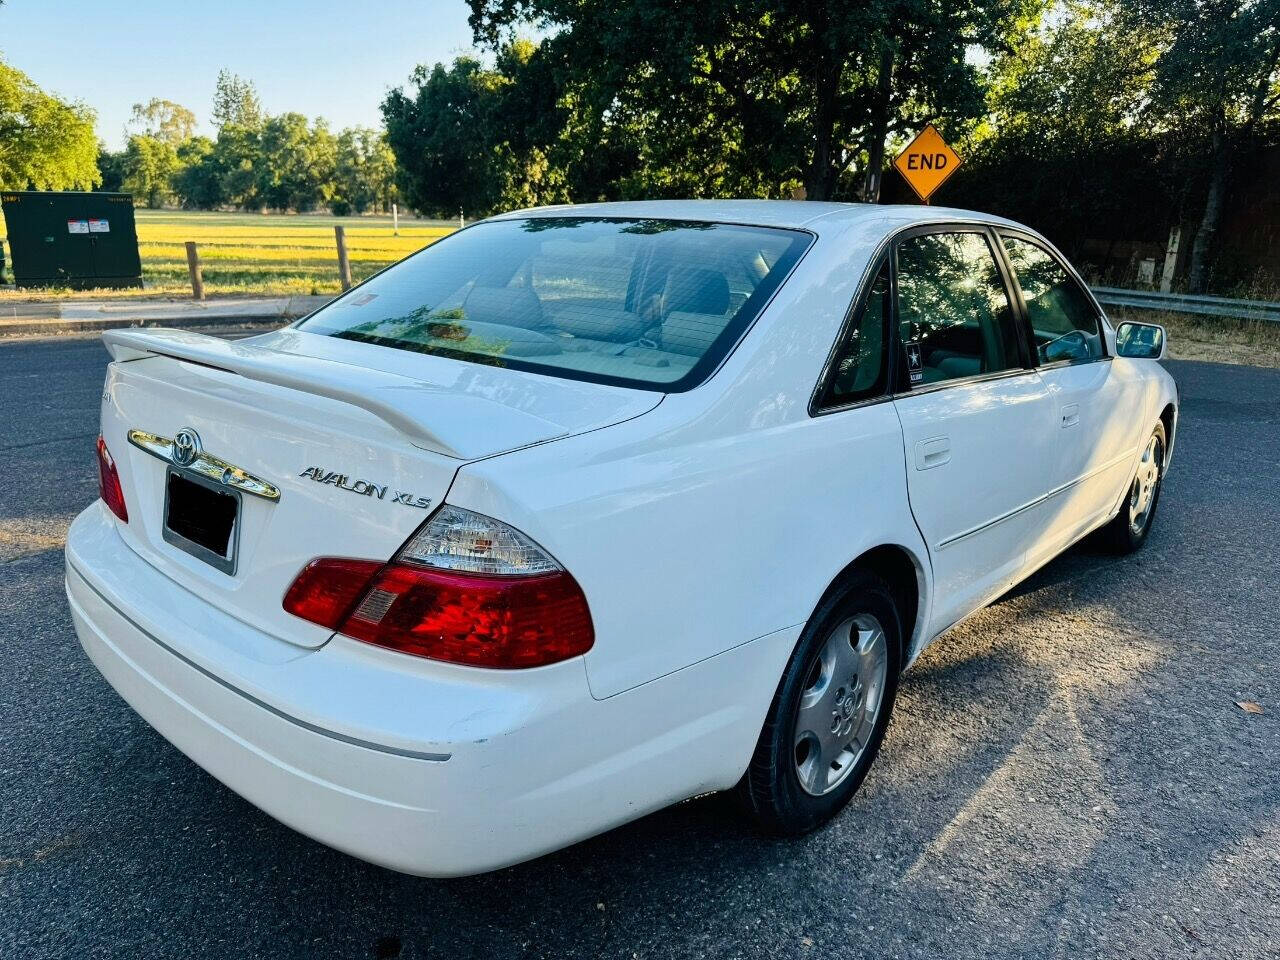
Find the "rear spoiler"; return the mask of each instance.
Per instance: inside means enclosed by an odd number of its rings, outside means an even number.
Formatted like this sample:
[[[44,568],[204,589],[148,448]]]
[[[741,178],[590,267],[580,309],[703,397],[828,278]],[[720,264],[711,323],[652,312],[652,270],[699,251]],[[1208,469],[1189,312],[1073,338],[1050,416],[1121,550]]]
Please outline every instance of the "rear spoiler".
[[[114,361],[125,362],[152,356],[162,356],[230,372],[249,379],[347,403],[367,411],[404,435],[414,446],[464,461],[484,454],[482,450],[467,451],[471,416],[480,397],[461,398],[428,383],[360,366],[289,353],[184,330],[164,328],[127,328],[106,331],[101,336]],[[552,426],[548,421],[506,408],[505,419],[535,419],[543,430]]]

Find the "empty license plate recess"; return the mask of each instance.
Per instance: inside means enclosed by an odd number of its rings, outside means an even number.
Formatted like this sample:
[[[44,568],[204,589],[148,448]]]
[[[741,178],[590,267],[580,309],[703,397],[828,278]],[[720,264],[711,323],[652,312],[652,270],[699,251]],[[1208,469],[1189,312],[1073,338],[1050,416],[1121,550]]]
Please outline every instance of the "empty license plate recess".
[[[167,472],[163,536],[166,541],[229,575],[235,574],[241,498],[240,494],[203,477],[170,467]]]

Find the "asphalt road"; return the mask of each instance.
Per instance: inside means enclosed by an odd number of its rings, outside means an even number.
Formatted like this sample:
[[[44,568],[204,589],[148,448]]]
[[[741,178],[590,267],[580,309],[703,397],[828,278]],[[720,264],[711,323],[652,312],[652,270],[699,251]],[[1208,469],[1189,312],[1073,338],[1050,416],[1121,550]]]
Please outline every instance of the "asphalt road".
[[[1134,557],[1118,560],[1079,548],[933,646],[906,677],[883,753],[859,795],[831,827],[798,842],[761,840],[720,797],[689,802],[539,861],[460,882],[400,876],[335,853],[281,826],[206,775],[136,717],[87,663],[72,633],[62,588],[61,539],[71,517],[97,494],[92,446],[105,353],[95,339],[0,342],[0,957],[1015,957],[1280,957],[1280,506],[1280,370],[1170,362],[1183,393],[1183,417],[1174,464],[1149,543]],[[1267,713],[1248,715],[1237,700],[1258,701]]]

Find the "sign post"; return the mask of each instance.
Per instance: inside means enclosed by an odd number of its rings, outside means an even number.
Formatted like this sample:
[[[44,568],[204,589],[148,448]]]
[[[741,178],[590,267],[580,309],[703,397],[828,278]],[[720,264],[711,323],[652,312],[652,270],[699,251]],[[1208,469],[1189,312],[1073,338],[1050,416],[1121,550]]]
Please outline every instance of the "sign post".
[[[950,177],[961,164],[960,158],[941,136],[932,124],[928,124],[894,160],[894,166],[924,203],[928,205],[930,196]]]

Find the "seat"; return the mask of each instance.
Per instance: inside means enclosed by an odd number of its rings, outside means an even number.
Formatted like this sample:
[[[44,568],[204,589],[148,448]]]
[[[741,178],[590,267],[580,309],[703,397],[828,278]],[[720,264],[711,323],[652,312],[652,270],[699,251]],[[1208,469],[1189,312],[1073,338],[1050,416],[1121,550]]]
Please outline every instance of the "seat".
[[[643,319],[636,314],[622,308],[614,301],[601,298],[568,298],[559,300],[548,299],[543,305],[544,311],[557,329],[578,338],[601,340],[620,343],[632,342],[640,337],[646,329]]]
[[[498,287],[476,286],[467,295],[462,305],[466,320],[473,322],[511,326],[527,329],[545,329],[546,323],[540,299],[529,289],[524,287]]]
[[[722,272],[706,268],[676,267],[669,272],[663,294],[663,307],[666,315],[661,327],[661,342],[664,350],[690,356],[701,356],[729,322],[725,315],[730,305],[730,292],[727,279]]]
[[[730,293],[728,281],[722,272],[706,268],[684,267],[674,267],[669,271],[663,293],[663,308],[667,315],[677,312],[716,315],[723,315],[729,307]]]

